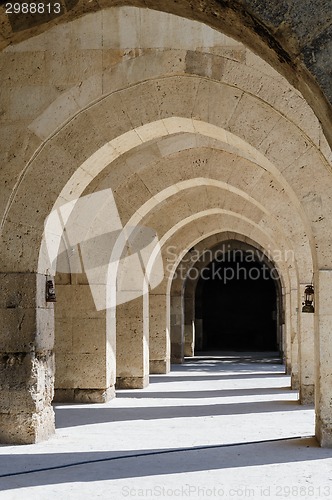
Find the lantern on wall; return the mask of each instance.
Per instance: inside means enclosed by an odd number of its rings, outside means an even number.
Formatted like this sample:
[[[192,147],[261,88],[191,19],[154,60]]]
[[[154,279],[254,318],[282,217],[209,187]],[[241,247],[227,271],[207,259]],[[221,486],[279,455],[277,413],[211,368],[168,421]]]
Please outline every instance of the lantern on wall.
[[[310,313],[314,313],[314,308],[313,304],[314,298],[314,290],[312,285],[308,285],[305,287],[304,294],[304,300],[302,310],[302,312]]]
[[[50,277],[48,277],[46,283],[46,292],[45,290],[46,296],[46,302],[56,302],[56,298],[55,287],[53,279]]]

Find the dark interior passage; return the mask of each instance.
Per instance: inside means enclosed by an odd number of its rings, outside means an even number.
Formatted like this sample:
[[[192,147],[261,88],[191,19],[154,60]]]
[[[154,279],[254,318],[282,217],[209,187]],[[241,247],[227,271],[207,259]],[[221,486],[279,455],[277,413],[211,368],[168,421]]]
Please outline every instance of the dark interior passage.
[[[261,351],[275,351],[280,349],[277,343],[277,292],[275,270],[270,268],[266,263],[248,258],[250,253],[233,251],[223,257],[222,262],[214,260],[201,274],[197,288],[201,290],[196,296],[196,311],[202,317],[203,337],[202,350]]]

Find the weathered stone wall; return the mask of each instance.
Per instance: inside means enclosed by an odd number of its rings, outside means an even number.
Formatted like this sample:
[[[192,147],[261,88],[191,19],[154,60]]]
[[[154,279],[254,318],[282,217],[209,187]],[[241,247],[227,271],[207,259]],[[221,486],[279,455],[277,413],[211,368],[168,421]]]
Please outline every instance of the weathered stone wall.
[[[46,304],[45,297],[46,277],[32,273],[0,273],[0,312],[1,316],[0,333],[0,442],[7,443],[30,444],[48,438],[54,431],[54,416],[51,404],[53,397],[54,362],[53,349],[54,327],[53,304]]]

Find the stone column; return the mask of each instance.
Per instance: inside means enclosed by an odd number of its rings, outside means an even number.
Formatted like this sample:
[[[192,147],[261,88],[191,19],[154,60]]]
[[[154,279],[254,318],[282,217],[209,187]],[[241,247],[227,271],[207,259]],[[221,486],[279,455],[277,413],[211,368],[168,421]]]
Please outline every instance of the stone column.
[[[1,316],[0,327],[0,442],[14,444],[32,444],[47,438],[55,432],[54,419],[54,413],[51,405],[53,393],[54,363],[53,359],[54,325],[54,315],[53,304],[45,302],[46,276],[34,273],[0,273],[0,312]]]
[[[290,350],[291,348],[291,387],[294,391],[299,389],[299,367],[298,363],[299,343],[298,335],[299,325],[299,305],[298,290],[293,289],[291,292],[291,330],[290,340],[291,342]]]
[[[170,372],[170,342],[169,333],[167,327],[167,295],[150,293],[149,298],[149,358],[150,374],[165,374]]]
[[[332,279],[332,270],[320,270],[317,277],[315,275],[315,362],[316,368],[315,399],[316,421],[316,436],[319,443],[322,447],[332,447],[332,394],[331,390],[332,386],[332,314],[331,301]]]
[[[180,364],[184,362],[184,333],[182,317],[183,311],[182,297],[180,293],[176,295],[171,295],[170,300],[170,322],[171,344],[171,362],[176,364]]]
[[[55,401],[60,402],[102,403],[111,399],[115,394],[114,386],[115,382],[115,358],[113,350],[115,335],[115,331],[111,329],[107,332],[106,309],[97,310],[89,284],[68,284],[64,285],[57,285],[57,302],[55,306],[55,361],[56,365],[55,380]],[[105,285],[99,286],[104,292]]]
[[[140,389],[147,386],[149,382],[149,296],[147,292],[144,295],[124,303],[117,305],[116,312],[116,357],[117,367],[116,388],[122,388]]]
[[[299,355],[299,382],[300,404],[314,404],[315,371],[314,348],[314,314],[310,313],[302,313],[302,301],[305,285],[300,285],[300,297],[301,301],[299,306],[300,330]]]
[[[193,295],[189,292],[192,290],[188,290],[184,297],[184,356],[188,356],[190,357],[194,356],[195,340],[195,323],[194,319],[195,303]]]
[[[204,344],[203,320],[202,301],[202,283],[198,281],[196,286],[194,295],[195,305],[195,351],[199,351],[203,350]]]
[[[285,324],[281,325],[282,331],[282,348],[286,374],[291,375],[291,368],[292,364],[291,359],[291,341],[292,321],[292,317],[293,311],[291,305],[291,294],[288,292],[284,294],[285,310]]]

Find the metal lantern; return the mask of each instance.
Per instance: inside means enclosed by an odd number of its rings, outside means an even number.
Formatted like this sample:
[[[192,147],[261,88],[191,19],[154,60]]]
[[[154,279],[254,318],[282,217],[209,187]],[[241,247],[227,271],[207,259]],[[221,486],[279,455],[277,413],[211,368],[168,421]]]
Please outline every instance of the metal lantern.
[[[314,298],[314,289],[312,285],[308,285],[305,287],[304,294],[304,300],[302,310],[302,312],[310,313],[314,313],[314,308],[313,304]]]
[[[46,302],[56,302],[56,298],[55,287],[53,280],[50,278],[48,278],[46,282]]]

